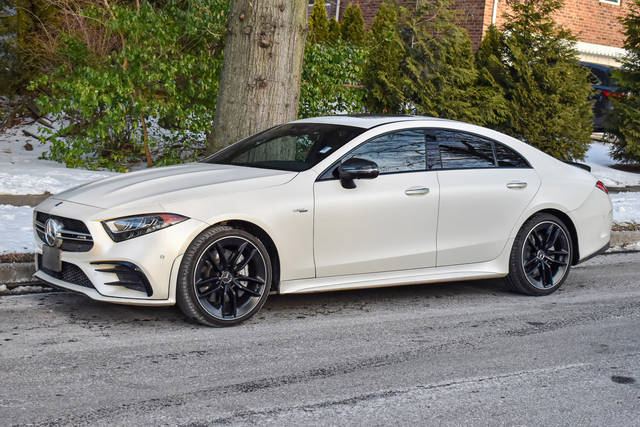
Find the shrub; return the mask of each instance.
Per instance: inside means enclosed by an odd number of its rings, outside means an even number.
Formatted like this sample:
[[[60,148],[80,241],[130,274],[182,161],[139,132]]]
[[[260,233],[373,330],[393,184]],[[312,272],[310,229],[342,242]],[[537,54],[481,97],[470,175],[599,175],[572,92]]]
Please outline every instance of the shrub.
[[[608,119],[607,130],[607,138],[612,142],[612,157],[618,160],[640,162],[640,0],[635,0],[628,15],[621,20],[626,38],[624,46],[627,53],[623,61],[623,67],[613,72],[613,76],[617,82],[621,95],[612,98],[613,111]]]
[[[341,26],[341,34],[342,40],[357,46],[363,46],[366,39],[366,30],[364,21],[359,4],[354,5],[353,3],[350,3],[344,11]]]
[[[555,157],[566,160],[582,158],[591,140],[593,114],[591,104],[588,99],[592,90],[587,78],[587,71],[580,66],[576,50],[574,49],[575,39],[568,30],[556,26],[551,16],[563,5],[559,0],[508,0],[511,12],[505,16],[506,22],[500,33],[491,28],[477,53],[477,64],[480,69],[481,81],[487,88],[498,88],[505,101],[507,115],[495,118],[489,123],[491,127],[523,140]]]
[[[300,96],[299,113],[300,118],[339,113],[351,113],[364,112],[363,103],[364,91],[361,87],[362,73],[366,55],[366,50],[361,47],[341,42],[329,44],[309,44],[305,47]]]
[[[398,7],[393,1],[387,0],[381,4],[372,26],[367,40],[369,52],[363,74],[363,84],[365,88],[365,105],[368,111],[374,113],[396,114],[405,112],[406,105],[405,88],[409,83],[403,74],[401,67],[405,54],[404,46],[398,30]]]
[[[500,114],[503,106],[493,89],[478,86],[478,73],[476,69],[470,39],[467,31],[456,24],[456,13],[451,8],[451,0],[418,1],[416,9],[402,9],[402,18],[400,22],[400,30],[406,53],[403,63],[403,72],[411,83],[406,90],[406,99],[412,106],[414,112],[419,114],[471,122],[478,124],[486,124]]]
[[[166,0],[162,7],[155,8],[147,1],[141,2],[140,9],[124,3],[98,3],[76,11],[78,20],[83,26],[102,35],[102,39],[116,41],[115,49],[107,55],[97,52],[91,44],[72,28],[60,33],[56,53],[63,63],[50,74],[43,75],[31,84],[31,89],[39,91],[38,105],[44,113],[67,117],[67,124],[50,138],[51,146],[48,158],[64,162],[70,167],[105,168],[124,170],[129,163],[142,159],[145,152],[158,158],[158,164],[174,163],[196,155],[204,145],[204,133],[210,130],[217,93],[227,6],[226,0]],[[157,118],[171,129],[159,130],[157,135],[146,130]]]
[[[46,48],[47,41],[46,33],[56,26],[59,19],[59,8],[54,6],[51,0],[6,0],[0,8],[0,95],[25,95],[29,80],[41,70],[44,64],[49,60]]]
[[[324,0],[315,0],[309,20],[309,32],[307,36],[307,42],[312,43],[324,43],[328,42],[330,38],[329,29],[329,23],[326,11]]]
[[[339,42],[341,39],[341,24],[335,18],[331,18],[329,21],[329,41],[333,43]]]

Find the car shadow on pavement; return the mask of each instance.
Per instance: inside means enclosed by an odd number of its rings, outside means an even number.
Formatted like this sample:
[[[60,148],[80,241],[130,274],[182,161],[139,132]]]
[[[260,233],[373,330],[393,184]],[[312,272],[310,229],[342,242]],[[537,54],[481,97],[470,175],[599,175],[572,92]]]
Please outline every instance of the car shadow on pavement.
[[[271,295],[260,312],[246,323],[253,323],[275,319],[302,319],[310,317],[343,313],[409,310],[413,308],[438,307],[453,304],[481,304],[500,297],[522,297],[506,290],[502,280],[483,280],[387,287],[304,294]],[[68,317],[69,322],[87,326],[105,327],[123,324],[145,326],[157,325],[158,323],[183,325],[187,320],[177,307],[150,307],[119,305],[95,301],[83,295],[67,292],[53,292],[33,296],[38,299],[37,305],[47,310],[52,310],[57,316]]]

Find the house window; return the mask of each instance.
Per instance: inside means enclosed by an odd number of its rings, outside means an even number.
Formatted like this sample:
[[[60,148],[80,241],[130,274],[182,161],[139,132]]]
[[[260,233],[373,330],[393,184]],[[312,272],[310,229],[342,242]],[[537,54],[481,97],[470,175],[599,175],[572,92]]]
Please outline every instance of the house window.
[[[600,0],[601,3],[612,4],[610,5],[615,5],[619,6],[621,4],[621,0]]]

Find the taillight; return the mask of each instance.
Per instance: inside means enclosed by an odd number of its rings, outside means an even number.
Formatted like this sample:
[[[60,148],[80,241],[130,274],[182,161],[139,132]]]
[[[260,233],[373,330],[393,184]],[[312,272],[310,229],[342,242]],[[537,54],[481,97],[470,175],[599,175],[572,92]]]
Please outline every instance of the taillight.
[[[607,194],[609,193],[607,189],[604,184],[600,181],[597,181],[596,183],[596,187],[601,190],[605,193]]]
[[[601,92],[604,96],[606,99],[613,98],[620,99],[625,97],[625,94],[614,92],[606,90],[601,90]]]

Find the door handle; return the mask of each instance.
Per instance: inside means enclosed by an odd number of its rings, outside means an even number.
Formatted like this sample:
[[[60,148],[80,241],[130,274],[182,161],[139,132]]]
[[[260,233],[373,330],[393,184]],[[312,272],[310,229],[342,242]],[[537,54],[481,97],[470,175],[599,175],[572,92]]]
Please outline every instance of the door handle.
[[[411,187],[405,190],[405,195],[419,195],[428,194],[430,190],[429,188],[425,187]]]
[[[519,189],[524,188],[527,186],[527,182],[511,182],[506,184],[506,187],[510,189]]]

